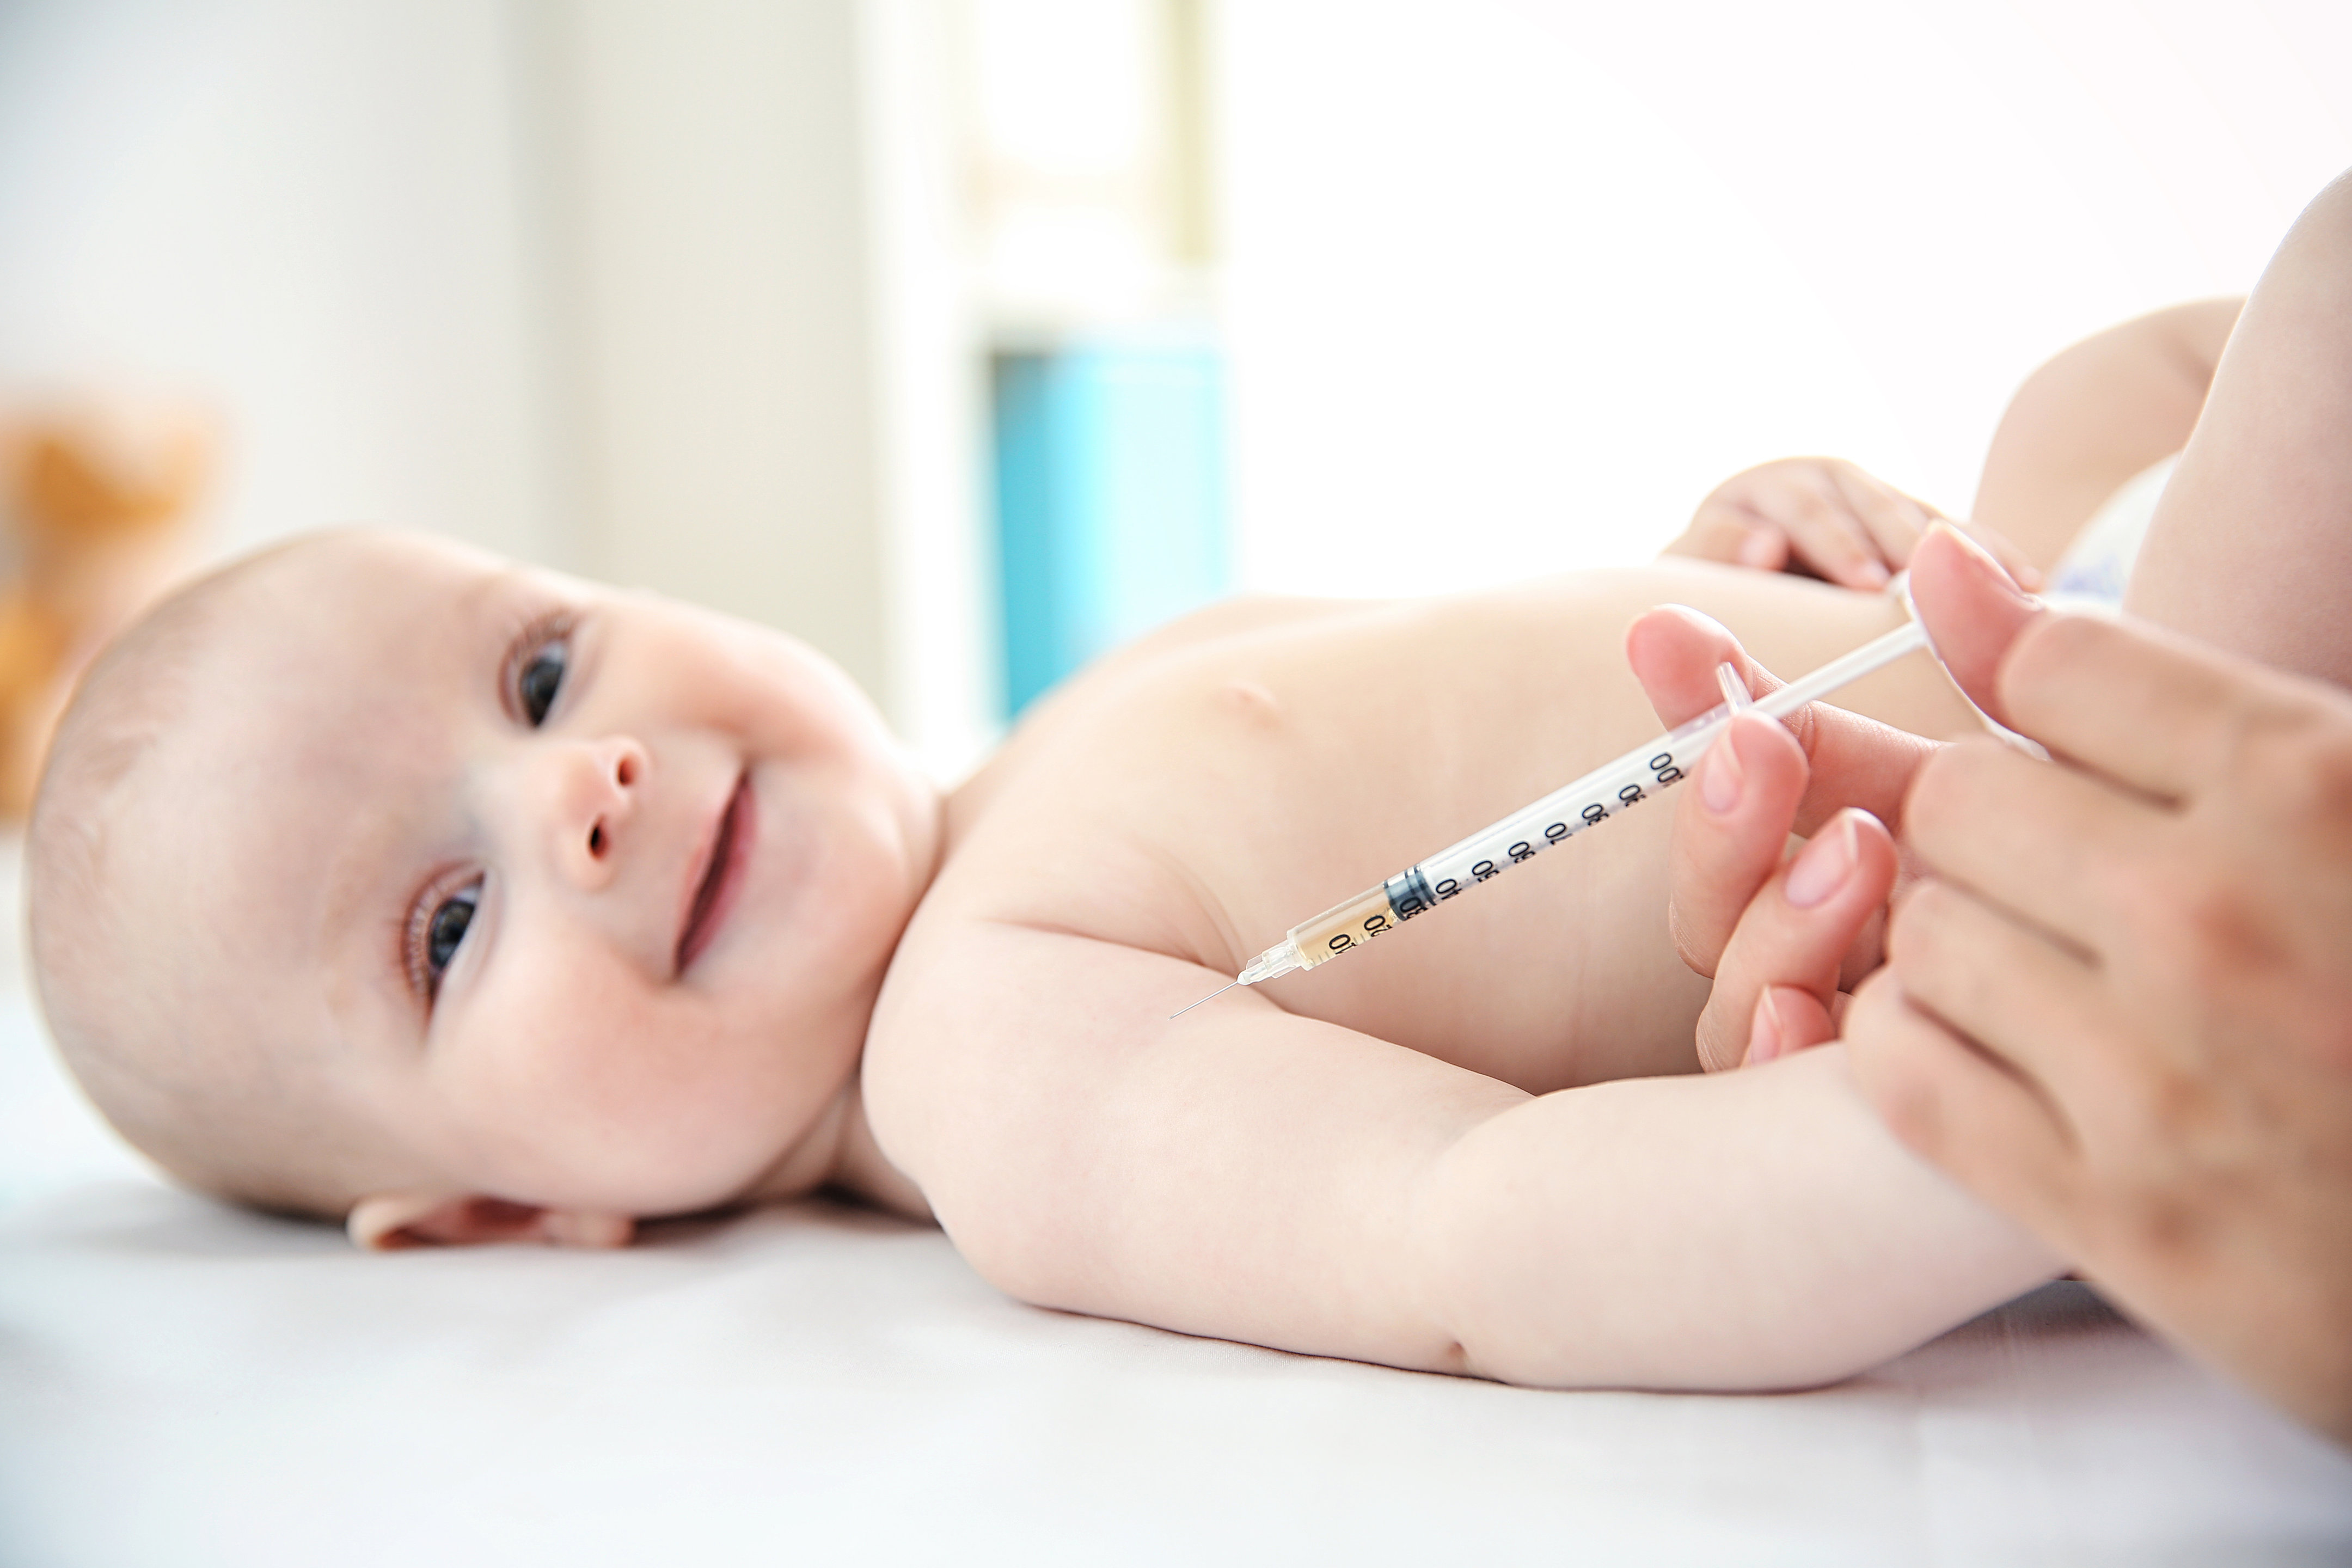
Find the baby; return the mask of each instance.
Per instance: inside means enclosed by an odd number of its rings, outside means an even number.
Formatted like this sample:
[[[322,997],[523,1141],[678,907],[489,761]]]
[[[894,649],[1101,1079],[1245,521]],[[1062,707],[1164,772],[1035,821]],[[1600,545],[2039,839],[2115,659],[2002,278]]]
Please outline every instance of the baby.
[[[1427,604],[1240,601],[1204,612],[1098,664],[1045,702],[975,778],[942,799],[844,675],[793,638],[687,605],[564,578],[421,537],[350,532],[305,539],[239,563],[171,598],[102,658],[58,733],[28,853],[35,969],[55,1037],[91,1096],[123,1133],[184,1181],[235,1200],[340,1218],[366,1247],[520,1238],[614,1246],[642,1218],[799,1196],[827,1185],[943,1226],[981,1274],[1027,1301],[1312,1352],[1543,1384],[1739,1388],[1814,1384],[1872,1365],[2056,1272],[2061,1261],[1904,1152],[1858,1099],[1834,1047],[1738,1074],[1697,1077],[1691,1029],[1706,989],[1678,963],[1664,914],[1669,811],[1635,812],[1348,959],[1172,1016],[1297,921],[1656,732],[1621,647],[1628,622],[1670,599],[1723,620],[1767,666],[1798,673],[1897,624],[1893,600],[1801,579],[1684,561]],[[1970,728],[1971,713],[1928,660],[1908,659],[1847,690],[1842,702],[1926,736]],[[1832,821],[1800,857],[1790,883],[1831,898],[1853,866],[1853,835]],[[1803,533],[1801,517],[1717,505],[1716,553],[1758,555],[1747,533]],[[1854,469],[1746,476],[1743,494]]]

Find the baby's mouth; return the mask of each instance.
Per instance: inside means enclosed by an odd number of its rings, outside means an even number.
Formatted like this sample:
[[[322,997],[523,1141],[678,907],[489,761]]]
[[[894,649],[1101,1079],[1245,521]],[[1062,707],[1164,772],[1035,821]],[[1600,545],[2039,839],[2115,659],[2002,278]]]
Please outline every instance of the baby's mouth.
[[[676,952],[676,970],[681,975],[706,947],[725,918],[741,879],[740,870],[749,850],[755,825],[748,770],[740,778],[719,818],[702,878],[696,890]]]

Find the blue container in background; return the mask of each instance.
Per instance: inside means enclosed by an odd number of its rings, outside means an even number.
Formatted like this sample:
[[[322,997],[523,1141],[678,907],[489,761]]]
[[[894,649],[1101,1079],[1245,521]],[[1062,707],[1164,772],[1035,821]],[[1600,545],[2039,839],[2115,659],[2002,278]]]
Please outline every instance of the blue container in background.
[[[1229,582],[1221,366],[1213,349],[1189,346],[1097,344],[1045,352],[999,352],[992,361],[992,453],[1008,717],[1093,658],[1224,593]]]

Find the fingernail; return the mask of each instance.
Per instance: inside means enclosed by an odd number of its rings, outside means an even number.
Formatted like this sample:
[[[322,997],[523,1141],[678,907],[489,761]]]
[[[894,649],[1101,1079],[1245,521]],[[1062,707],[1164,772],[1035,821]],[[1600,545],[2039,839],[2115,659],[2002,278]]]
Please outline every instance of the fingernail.
[[[1890,580],[1890,574],[1880,561],[1865,559],[1860,565],[1859,574],[1872,589],[1883,589]]]
[[[1738,759],[1732,734],[1727,731],[1708,752],[1701,769],[1700,785],[1703,800],[1709,810],[1718,815],[1727,814],[1737,806],[1744,792],[1744,771]]]
[[[1973,539],[1948,522],[1937,522],[1934,530],[1948,534],[1962,550],[1981,576],[1990,584],[2012,598],[2026,604],[2034,603],[1994,557]]]
[[[1790,905],[1808,909],[1820,903],[1842,887],[1854,868],[1859,855],[1855,828],[1851,815],[1842,813],[1829,829],[1817,836],[1796,858],[1784,883],[1784,894]]]
[[[1738,552],[1739,564],[1758,568],[1769,568],[1779,565],[1780,552],[1777,540],[1769,533],[1762,530],[1753,530],[1747,533],[1739,544]]]
[[[606,1247],[614,1245],[613,1238],[614,1224],[610,1216],[551,1210],[541,1217],[541,1231],[547,1239],[558,1245],[586,1248]]]
[[[1767,986],[1759,995],[1751,1024],[1750,1038],[1742,1066],[1759,1065],[1776,1058],[1782,1054],[1786,1032],[1777,1010],[1773,987]]]

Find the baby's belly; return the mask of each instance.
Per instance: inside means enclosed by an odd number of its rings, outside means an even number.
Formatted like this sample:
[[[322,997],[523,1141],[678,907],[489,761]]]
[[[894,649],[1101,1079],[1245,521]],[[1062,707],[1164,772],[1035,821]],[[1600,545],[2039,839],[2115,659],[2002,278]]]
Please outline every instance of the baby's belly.
[[[1662,727],[1623,665],[1622,634],[1633,615],[1663,600],[1696,601],[1736,627],[1767,662],[1797,673],[1883,629],[1897,612],[1853,595],[1756,575],[1677,571],[1601,574],[1486,599],[1330,614],[1184,650],[1064,700],[1046,732],[1023,735],[977,793],[923,921],[974,918],[1034,924],[1172,955],[1202,965],[1204,992],[1297,923],[1654,735]],[[1675,797],[1663,794],[1319,967],[1262,986],[1276,1005],[1423,1051],[1535,1092],[1612,1078],[1695,1070],[1692,1027],[1706,989],[1675,957],[1668,930],[1665,869]]]

